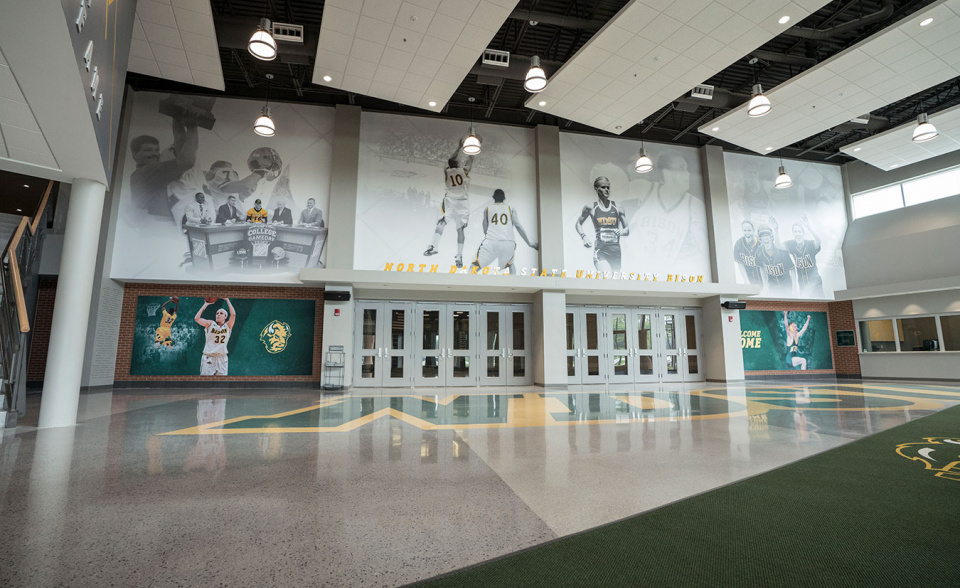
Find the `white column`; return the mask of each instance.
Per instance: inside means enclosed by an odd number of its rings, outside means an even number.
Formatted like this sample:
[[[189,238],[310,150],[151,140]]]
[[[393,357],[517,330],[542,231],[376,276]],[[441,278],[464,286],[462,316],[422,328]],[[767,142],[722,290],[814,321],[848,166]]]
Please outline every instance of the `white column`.
[[[75,425],[76,421],[87,330],[99,244],[101,219],[106,186],[96,181],[77,179],[72,186],[49,345],[39,421],[39,428]]]
[[[566,296],[564,292],[550,291],[541,291],[534,295],[534,382],[545,387],[566,388],[568,380],[566,364]]]
[[[704,373],[708,381],[731,382],[743,381],[745,377],[741,348],[739,310],[727,310],[720,305],[724,302],[737,299],[722,297],[704,298],[702,318],[703,345],[705,360]]]

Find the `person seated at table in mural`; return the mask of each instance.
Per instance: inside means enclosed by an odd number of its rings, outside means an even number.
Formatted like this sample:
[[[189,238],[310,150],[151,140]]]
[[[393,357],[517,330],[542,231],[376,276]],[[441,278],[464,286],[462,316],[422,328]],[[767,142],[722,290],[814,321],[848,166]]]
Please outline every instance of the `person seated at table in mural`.
[[[748,220],[744,220],[741,224],[742,234],[742,238],[737,240],[734,249],[734,258],[741,276],[750,284],[762,285],[762,270],[757,264],[756,258],[757,250],[760,246],[760,242],[756,235],[756,231],[753,223]]]
[[[795,268],[792,258],[786,250],[778,248],[775,242],[773,229],[768,225],[762,225],[757,229],[760,240],[760,246],[757,250],[756,261],[761,268],[765,286],[761,294],[772,296],[792,296],[795,291]]]
[[[172,347],[173,343],[172,336],[172,326],[177,317],[179,298],[175,296],[172,297],[161,306],[161,313],[162,313],[160,325],[156,328],[155,337],[154,348],[159,348],[161,345],[167,347]],[[172,313],[166,309],[168,304],[173,304],[173,308]]]
[[[495,261],[502,264],[504,269],[513,270],[513,261],[516,245],[514,230],[521,236],[528,246],[537,251],[539,243],[530,240],[520,222],[515,209],[505,203],[505,192],[501,189],[496,189],[493,194],[494,203],[485,208],[483,224],[484,236],[472,265],[479,268],[487,267]]]
[[[206,195],[202,192],[197,192],[194,196],[194,202],[188,205],[185,210],[184,217],[184,222],[193,224],[202,225],[214,224],[214,207],[210,204],[206,202]]]
[[[222,308],[218,309],[215,314],[215,320],[205,319],[201,315],[212,302],[206,302],[208,300],[217,301],[211,297],[203,304],[195,316],[195,321],[204,329],[205,337],[205,345],[201,357],[200,376],[228,376],[228,352],[227,347],[235,323],[236,313],[229,298],[223,298],[230,312]]]
[[[316,202],[314,198],[309,198],[306,203],[306,207],[301,213],[298,224],[305,227],[317,227],[321,228],[325,227],[322,215],[322,211],[316,207]]]
[[[131,154],[137,166],[130,176],[130,189],[132,201],[136,208],[151,215],[170,219],[172,204],[168,195],[168,185],[180,179],[181,175],[192,168],[196,163],[198,143],[197,115],[188,111],[182,116],[171,117],[174,141],[172,149],[173,157],[169,159],[161,157],[160,140],[150,135],[140,135],[130,141]]]
[[[593,185],[599,200],[585,206],[575,224],[575,228],[586,248],[594,248],[593,262],[597,270],[603,272],[620,271],[621,265],[621,253],[620,238],[630,235],[630,230],[623,213],[610,198],[611,182],[606,176],[599,176],[594,181]],[[587,218],[591,218],[595,231],[595,239],[591,241],[581,226]]]
[[[266,223],[268,218],[268,211],[262,208],[261,199],[257,198],[254,203],[254,207],[247,211],[247,221],[255,223]]]
[[[793,256],[797,273],[799,293],[801,297],[818,298],[824,298],[823,283],[817,267],[816,255],[821,251],[821,240],[810,226],[806,215],[802,215],[800,223],[795,223],[792,228],[794,239],[785,243],[788,252]],[[813,239],[805,239],[805,230],[809,232]]]
[[[244,222],[245,218],[239,208],[238,195],[232,194],[227,197],[227,202],[217,209],[216,224],[234,224]]]
[[[446,191],[442,203],[435,229],[433,241],[424,253],[425,257],[439,253],[438,245],[444,229],[448,222],[454,223],[457,233],[457,253],[455,257],[455,264],[457,268],[462,268],[462,255],[465,239],[465,229],[469,220],[469,197],[468,188],[470,179],[469,174],[473,164],[474,156],[467,156],[466,161],[461,165],[458,156],[462,148],[462,140],[456,151],[448,158],[447,165],[444,169]]]
[[[786,360],[788,367],[798,367],[802,370],[807,370],[807,359],[801,356],[799,351],[800,339],[805,333],[811,320],[811,316],[807,315],[806,321],[803,327],[798,331],[797,323],[788,321],[787,310],[783,311],[784,325],[786,333],[786,343],[787,353]]]
[[[274,224],[279,224],[292,225],[293,223],[291,210],[286,207],[286,203],[284,199],[279,199],[277,202],[277,206],[271,218],[271,222]]]
[[[640,196],[635,200],[623,202],[622,213],[631,220],[629,225],[636,235],[631,241],[631,252],[639,255],[644,259],[655,259],[669,267],[673,267],[678,260],[698,259],[707,245],[701,241],[706,237],[706,211],[704,201],[690,192],[690,175],[688,162],[682,154],[674,151],[664,151],[657,156],[654,168],[648,177],[652,180],[644,195],[641,180],[631,181],[631,193]]]

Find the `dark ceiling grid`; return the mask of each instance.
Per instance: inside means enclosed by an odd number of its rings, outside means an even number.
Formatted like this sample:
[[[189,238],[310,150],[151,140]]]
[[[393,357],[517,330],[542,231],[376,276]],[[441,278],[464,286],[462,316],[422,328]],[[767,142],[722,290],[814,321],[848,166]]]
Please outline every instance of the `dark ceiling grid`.
[[[698,133],[697,126],[738,106],[753,86],[755,71],[766,90],[774,87],[928,5],[935,0],[834,0],[753,52],[703,82],[729,94],[725,104],[718,101],[697,103],[680,96],[622,135],[626,137],[639,136],[642,128],[645,139],[699,146],[716,143],[736,152],[743,149]],[[629,0],[521,0],[515,9],[516,18],[507,19],[488,46],[511,52],[511,58],[521,63],[533,55],[540,55],[549,76],[571,58],[598,30],[627,4]],[[256,60],[243,49],[221,47],[220,53],[227,95],[261,99],[266,97],[265,73],[275,75],[270,87],[271,100],[305,102],[330,105],[351,103],[370,110],[425,114],[420,109],[312,84],[314,55],[284,55],[282,43],[279,59],[270,63]],[[524,107],[529,96],[521,82],[493,70],[467,74],[440,116],[462,119],[475,118],[503,124],[556,124],[566,129],[597,133],[596,129]],[[955,79],[873,112],[878,119],[867,129],[847,124],[817,134],[783,149],[784,155],[814,160],[849,161],[839,148],[910,120],[921,110],[932,114],[960,103],[960,80]],[[210,0],[215,22],[222,19],[249,19],[251,33],[262,16],[319,31],[324,1],[306,0]],[[196,87],[130,73],[128,80],[135,89],[198,92]],[[550,21],[530,25],[537,15]],[[748,63],[752,56],[759,58],[756,67]]]

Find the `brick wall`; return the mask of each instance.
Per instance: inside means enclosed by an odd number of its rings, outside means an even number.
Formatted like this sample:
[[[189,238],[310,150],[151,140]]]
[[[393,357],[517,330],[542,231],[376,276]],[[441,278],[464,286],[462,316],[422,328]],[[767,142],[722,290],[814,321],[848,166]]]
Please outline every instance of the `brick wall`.
[[[44,380],[47,355],[56,294],[57,282],[57,276],[40,277],[39,281],[37,305],[33,325],[31,325],[32,336],[27,369],[27,382],[40,382]]]
[[[804,375],[830,375],[860,376],[859,358],[856,347],[837,348],[835,334],[836,330],[849,330],[855,328],[852,302],[848,301],[828,302],[778,301],[762,301],[746,300],[748,310],[815,312],[826,312],[827,316],[830,335],[832,358],[834,369],[826,370],[803,370]],[[796,376],[800,370],[764,370],[762,371],[745,371],[746,376]]]
[[[182,297],[187,296],[202,297],[211,296],[235,298],[316,300],[314,332],[314,344],[311,376],[204,376],[203,381],[239,381],[302,382],[319,383],[321,375],[323,316],[323,289],[315,288],[255,286],[156,284],[127,283],[124,287],[123,306],[118,346],[115,378],[116,382],[199,381],[201,376],[150,376],[130,375],[131,352],[133,345],[137,301],[139,296],[169,296],[173,292]]]

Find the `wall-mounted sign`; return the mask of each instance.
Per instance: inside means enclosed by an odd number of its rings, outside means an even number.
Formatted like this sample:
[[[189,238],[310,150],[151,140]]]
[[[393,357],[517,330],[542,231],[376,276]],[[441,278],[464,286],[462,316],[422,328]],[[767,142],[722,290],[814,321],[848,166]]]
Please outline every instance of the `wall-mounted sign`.
[[[836,341],[838,347],[855,347],[856,343],[855,332],[852,330],[844,330],[840,331],[836,331]]]

